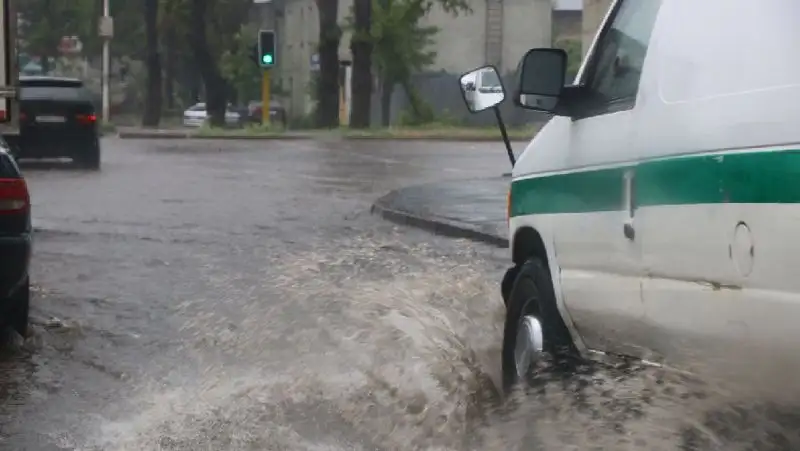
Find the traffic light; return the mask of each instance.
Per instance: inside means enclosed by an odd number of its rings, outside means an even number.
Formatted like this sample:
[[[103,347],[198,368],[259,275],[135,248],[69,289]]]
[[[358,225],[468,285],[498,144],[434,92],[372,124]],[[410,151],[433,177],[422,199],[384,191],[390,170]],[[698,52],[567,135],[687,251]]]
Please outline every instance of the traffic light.
[[[258,49],[258,64],[264,68],[270,68],[276,64],[276,49],[275,34],[273,30],[259,30]]]

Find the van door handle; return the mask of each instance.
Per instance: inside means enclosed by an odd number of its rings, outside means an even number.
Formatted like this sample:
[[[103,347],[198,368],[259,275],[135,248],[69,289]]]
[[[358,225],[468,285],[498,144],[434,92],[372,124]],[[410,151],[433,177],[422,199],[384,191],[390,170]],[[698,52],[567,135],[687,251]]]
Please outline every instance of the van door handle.
[[[636,205],[635,204],[635,195],[633,187],[634,178],[634,174],[633,170],[627,170],[624,175],[624,191],[623,195],[624,199],[624,207],[627,214],[623,228],[623,235],[629,240],[634,240],[635,238],[634,217]]]

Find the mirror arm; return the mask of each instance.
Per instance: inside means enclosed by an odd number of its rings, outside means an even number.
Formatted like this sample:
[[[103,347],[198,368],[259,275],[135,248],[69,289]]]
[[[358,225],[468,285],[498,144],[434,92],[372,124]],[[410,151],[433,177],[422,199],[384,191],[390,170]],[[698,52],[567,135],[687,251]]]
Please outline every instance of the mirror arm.
[[[559,116],[564,116],[571,117],[575,111],[585,99],[584,95],[586,90],[584,86],[578,85],[570,85],[564,87],[559,96],[559,100],[553,113]]]
[[[516,161],[507,131],[505,124],[502,118],[502,115],[498,106],[492,107],[495,113],[495,115],[507,152],[511,164],[512,170],[515,165]]]

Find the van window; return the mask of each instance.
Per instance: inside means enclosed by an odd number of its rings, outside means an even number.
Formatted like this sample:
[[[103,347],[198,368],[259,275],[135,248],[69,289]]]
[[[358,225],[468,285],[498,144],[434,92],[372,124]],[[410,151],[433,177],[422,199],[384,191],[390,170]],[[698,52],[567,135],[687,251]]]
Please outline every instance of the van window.
[[[590,100],[582,117],[587,117],[630,109],[634,106],[645,58],[654,26],[662,0],[619,0],[610,23],[600,36],[592,56],[588,69],[586,86],[588,87]]]

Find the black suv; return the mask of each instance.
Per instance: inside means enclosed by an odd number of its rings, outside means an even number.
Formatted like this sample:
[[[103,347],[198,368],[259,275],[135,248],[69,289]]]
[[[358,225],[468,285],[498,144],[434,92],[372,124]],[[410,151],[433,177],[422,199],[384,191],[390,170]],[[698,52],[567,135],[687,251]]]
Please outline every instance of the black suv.
[[[3,325],[11,327],[24,337],[27,333],[30,291],[29,282],[29,265],[31,253],[31,237],[32,233],[30,199],[26,183],[9,151],[6,142],[0,138],[0,321]]]
[[[100,147],[96,113],[91,93],[85,88],[81,80],[69,78],[36,76],[21,76],[20,81],[20,133],[17,151],[17,158],[43,158],[70,157],[76,163],[90,169],[100,169]]]

